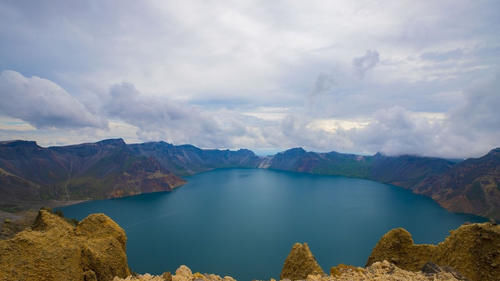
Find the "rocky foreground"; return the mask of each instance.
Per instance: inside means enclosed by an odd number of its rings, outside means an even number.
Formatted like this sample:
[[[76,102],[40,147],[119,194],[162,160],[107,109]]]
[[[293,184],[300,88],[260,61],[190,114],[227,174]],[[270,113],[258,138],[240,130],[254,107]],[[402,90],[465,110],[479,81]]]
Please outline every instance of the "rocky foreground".
[[[366,268],[347,266],[336,267],[336,271],[332,275],[316,274],[310,274],[305,278],[299,280],[314,281],[351,281],[374,280],[401,281],[401,280],[416,281],[442,281],[467,280],[455,272],[450,272],[440,269],[440,271],[431,273],[418,272],[414,272],[403,270],[388,262],[377,262]],[[177,269],[175,275],[164,274],[160,276],[156,276],[148,274],[135,276],[130,276],[126,278],[120,278],[116,277],[113,281],[201,281],[236,281],[231,277],[227,276],[223,278],[217,275],[209,274],[192,273],[190,269],[183,265]],[[281,279],[284,281],[291,279]],[[275,281],[273,278],[269,281]]]
[[[158,276],[148,275],[132,275],[127,262],[125,232],[110,218],[102,214],[92,214],[80,222],[68,220],[47,210],[41,210],[32,227],[20,232],[10,239],[0,241],[0,281],[41,281],[45,280],[98,281],[144,280],[159,281],[236,281],[231,277],[223,277],[213,274],[194,273],[186,266],[181,266],[173,275],[167,272]],[[464,225],[453,231],[447,239],[437,245],[415,245],[410,234],[405,229],[394,229],[384,235],[374,248],[365,268],[346,265],[338,265],[331,268],[329,274],[325,273],[316,261],[307,244],[296,243],[286,259],[280,276],[281,280],[332,281],[340,280],[449,280],[500,281],[500,226],[492,223]]]

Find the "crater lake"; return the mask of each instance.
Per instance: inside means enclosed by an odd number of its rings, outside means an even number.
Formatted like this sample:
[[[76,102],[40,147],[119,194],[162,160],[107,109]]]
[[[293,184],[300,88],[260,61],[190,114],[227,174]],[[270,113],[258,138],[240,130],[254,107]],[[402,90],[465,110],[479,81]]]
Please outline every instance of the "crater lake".
[[[467,221],[473,222],[485,220],[474,216],[447,212],[431,199],[398,187],[367,180],[334,176],[327,176],[259,169],[219,169],[188,177],[185,185],[171,192],[153,193],[117,199],[92,201],[61,208],[66,217],[81,219],[92,213],[105,213],[118,223],[126,232],[128,239],[127,246],[128,262],[133,272],[161,274],[166,271],[174,272],[180,265],[185,264],[195,272],[212,273],[223,276],[228,275],[243,281],[258,279],[278,278],[285,260],[294,242],[306,242],[325,272],[329,272],[330,267],[340,263],[364,266],[372,249],[383,234],[393,228],[403,227],[411,233],[416,243],[439,243],[454,229]]]

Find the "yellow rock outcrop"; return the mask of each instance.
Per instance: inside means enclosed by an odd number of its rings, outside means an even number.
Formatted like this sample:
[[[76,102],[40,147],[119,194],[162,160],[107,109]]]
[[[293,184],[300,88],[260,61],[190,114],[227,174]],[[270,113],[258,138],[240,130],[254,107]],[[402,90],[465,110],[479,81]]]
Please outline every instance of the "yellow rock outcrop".
[[[24,230],[10,239],[0,241],[0,280],[22,280],[29,281],[56,280],[89,281],[94,280],[105,281],[112,280],[116,276],[125,277],[130,275],[126,254],[126,236],[124,230],[112,220],[103,214],[94,214],[90,215],[75,226],[71,224],[64,219],[46,210],[41,210],[32,228]]]
[[[457,229],[452,231],[450,235],[442,242],[437,245],[415,245],[411,236],[406,230],[400,228],[391,230],[381,238],[373,250],[367,262],[367,267],[375,262],[386,260],[403,269],[414,271],[420,270],[427,262],[431,262],[441,266],[448,266],[452,268],[469,279],[475,281],[496,281],[500,280],[500,226],[495,224],[487,223],[477,224],[463,225]]]
[[[311,252],[307,243],[299,244],[301,243],[295,243],[291,251],[286,259],[280,275],[280,279],[301,280],[305,279],[309,275],[324,275],[324,272],[317,262],[315,258]]]

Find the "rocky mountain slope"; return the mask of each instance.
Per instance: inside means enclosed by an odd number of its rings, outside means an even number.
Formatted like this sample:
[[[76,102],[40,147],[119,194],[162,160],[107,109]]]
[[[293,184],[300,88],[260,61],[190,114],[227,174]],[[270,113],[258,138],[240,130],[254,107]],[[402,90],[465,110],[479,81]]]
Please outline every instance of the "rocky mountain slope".
[[[20,141],[0,142],[0,199],[0,208],[7,210],[14,210],[40,202],[45,202],[49,200],[60,200],[64,201],[111,198],[157,191],[168,191],[184,183],[184,180],[163,167],[155,158],[137,155],[120,139],[78,145],[42,148],[34,142]]]
[[[253,152],[243,149],[237,151],[223,150],[205,150],[189,145],[176,146],[162,142],[153,142],[127,145],[122,139],[111,139],[94,143],[44,148],[31,141],[14,141],[0,142],[0,203],[0,210],[17,211],[33,206],[38,207],[42,205],[60,205],[49,202],[54,200],[63,201],[97,199],[112,198],[159,191],[168,191],[185,183],[180,176],[189,175],[217,168],[234,167],[256,168],[261,160]]]
[[[469,159],[457,164],[447,171],[441,174],[427,178],[411,189],[415,192],[426,195],[432,198],[446,208],[454,212],[471,213],[500,220],[500,148],[491,150],[487,155],[474,159]]]
[[[132,144],[128,146],[138,155],[149,157],[153,157],[165,168],[180,176],[190,175],[201,172],[217,168],[230,168],[234,167],[243,168],[257,168],[262,158],[257,156],[251,151],[246,149],[242,149],[235,151],[227,150],[205,149],[201,149],[191,145],[181,145],[177,146],[160,141],[161,142],[150,142],[138,144]]]
[[[449,170],[455,163],[444,159],[404,155],[395,157],[385,156],[379,153],[372,156],[365,156],[350,154],[346,154],[335,152],[324,153],[308,152],[301,148],[294,148],[275,155],[269,161],[269,168],[273,169],[321,174],[336,175],[370,179],[371,180],[387,183],[409,188],[420,182],[427,177],[434,175],[438,175]]]

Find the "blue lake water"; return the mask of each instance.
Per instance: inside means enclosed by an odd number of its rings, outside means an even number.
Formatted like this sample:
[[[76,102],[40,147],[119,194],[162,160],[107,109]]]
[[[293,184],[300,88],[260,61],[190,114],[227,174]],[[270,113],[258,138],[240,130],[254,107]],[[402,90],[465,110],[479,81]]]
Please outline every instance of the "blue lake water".
[[[395,227],[403,227],[411,232],[416,243],[436,243],[442,241],[450,231],[466,221],[483,221],[478,217],[450,213],[428,198],[414,194],[401,188],[366,180],[332,176],[325,176],[257,169],[220,169],[187,177],[187,184],[171,192],[147,194],[119,199],[93,201],[61,208],[66,216],[81,219],[92,213],[101,212],[108,215],[124,228],[128,237],[127,249],[129,265],[133,271],[140,273],[146,272],[159,274],[165,271],[174,272],[179,265],[186,264],[195,272],[205,272],[233,276],[239,280],[266,279],[279,276],[284,261],[294,242],[307,242],[325,272],[332,266],[341,263],[363,266],[376,243],[384,233]]]

